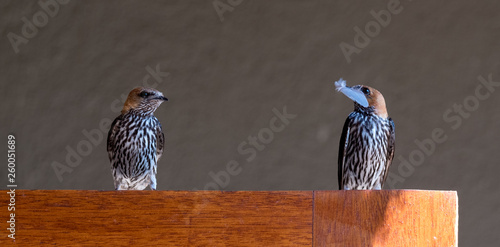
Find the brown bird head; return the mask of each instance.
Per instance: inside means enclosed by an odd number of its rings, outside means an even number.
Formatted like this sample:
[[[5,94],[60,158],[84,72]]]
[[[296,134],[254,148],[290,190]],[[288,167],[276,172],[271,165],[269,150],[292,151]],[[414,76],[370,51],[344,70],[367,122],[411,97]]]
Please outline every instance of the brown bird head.
[[[125,114],[131,111],[141,114],[149,115],[154,113],[155,110],[159,107],[161,103],[168,100],[161,92],[153,88],[135,87],[129,94],[123,108],[121,113]]]
[[[384,118],[388,118],[388,115],[386,107],[385,100],[382,94],[377,90],[371,87],[363,85],[358,85],[350,87],[347,87],[344,80],[341,79],[335,83],[337,91],[341,92],[352,100],[353,100],[355,105],[355,109],[365,112],[372,113],[380,117]]]

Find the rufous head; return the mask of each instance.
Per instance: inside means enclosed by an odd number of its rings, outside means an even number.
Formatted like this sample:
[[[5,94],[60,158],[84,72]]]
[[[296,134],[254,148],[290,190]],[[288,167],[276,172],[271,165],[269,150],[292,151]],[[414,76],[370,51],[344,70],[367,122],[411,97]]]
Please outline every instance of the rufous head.
[[[371,87],[363,85],[358,85],[350,87],[346,87],[345,80],[340,79],[339,81],[335,82],[336,90],[341,92],[352,100],[353,100],[355,105],[355,109],[359,109],[366,112],[372,112],[376,115],[383,118],[388,118],[388,113],[386,107],[385,100],[382,94],[377,90]]]
[[[129,94],[121,112],[123,115],[132,110],[138,113],[149,115],[154,113],[154,112],[163,102],[168,100],[161,92],[153,88],[135,87]]]

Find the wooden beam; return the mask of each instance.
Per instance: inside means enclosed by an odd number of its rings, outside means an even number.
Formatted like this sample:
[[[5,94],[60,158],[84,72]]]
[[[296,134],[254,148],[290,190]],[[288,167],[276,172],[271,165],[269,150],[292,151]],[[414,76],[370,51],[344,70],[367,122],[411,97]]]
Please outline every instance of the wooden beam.
[[[314,198],[315,209],[314,214],[314,246],[457,246],[458,236],[458,199],[455,191],[415,191],[385,190],[383,191],[315,191]]]
[[[287,246],[310,246],[312,239],[312,192],[231,192],[209,191],[189,192],[181,191],[24,191],[17,191],[16,224],[16,243],[25,246],[37,246],[45,244],[69,245],[77,243],[92,246],[104,246],[123,245],[134,246],[151,245],[170,246],[174,245],[183,246],[203,245],[208,246],[247,246],[260,244]],[[9,241],[5,233],[0,242]]]
[[[457,246],[457,201],[456,192],[426,191],[242,191],[231,192],[211,191],[130,191],[16,190],[16,241],[7,238],[8,233],[3,226],[0,247],[15,244],[22,246],[66,245],[78,244],[88,246],[117,245],[205,246],[313,246],[433,246]],[[9,212],[2,206],[0,221],[8,221]],[[4,190],[0,199],[0,205],[7,205],[9,198]]]

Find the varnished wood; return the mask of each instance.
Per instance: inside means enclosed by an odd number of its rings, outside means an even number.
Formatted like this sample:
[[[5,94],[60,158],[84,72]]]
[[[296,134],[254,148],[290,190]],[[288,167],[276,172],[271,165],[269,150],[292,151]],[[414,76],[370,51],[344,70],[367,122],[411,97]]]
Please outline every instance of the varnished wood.
[[[386,190],[382,191],[314,191],[314,246],[457,246],[458,232],[458,199],[455,191],[417,191]]]
[[[312,192],[231,192],[209,191],[205,192],[167,191],[58,191],[17,191],[16,200],[16,243],[22,246],[59,245],[81,244],[87,246],[147,246],[151,245],[168,246],[310,246],[312,242]],[[6,237],[7,233],[4,228],[0,243],[0,247],[11,240]],[[1,216],[3,223],[6,216],[4,212]],[[2,206],[6,202],[2,196]]]
[[[78,245],[89,246],[139,246],[148,245],[171,246],[314,246],[381,246],[457,246],[457,192],[429,191],[242,191],[232,192],[210,191],[84,191],[62,190],[45,191],[16,190],[16,241],[9,240],[5,228],[1,231],[0,246],[54,246]],[[5,223],[8,219],[6,190],[0,198],[1,211],[0,220]]]

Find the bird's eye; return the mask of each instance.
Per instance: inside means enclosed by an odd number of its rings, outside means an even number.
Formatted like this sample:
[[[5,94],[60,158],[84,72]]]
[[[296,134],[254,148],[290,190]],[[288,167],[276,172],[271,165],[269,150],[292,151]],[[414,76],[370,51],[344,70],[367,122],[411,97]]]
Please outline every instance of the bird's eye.
[[[363,86],[362,91],[365,95],[369,95],[370,94],[370,90],[368,88],[364,87]]]
[[[139,95],[140,97],[145,98],[149,96],[151,94],[147,92],[141,92]]]

